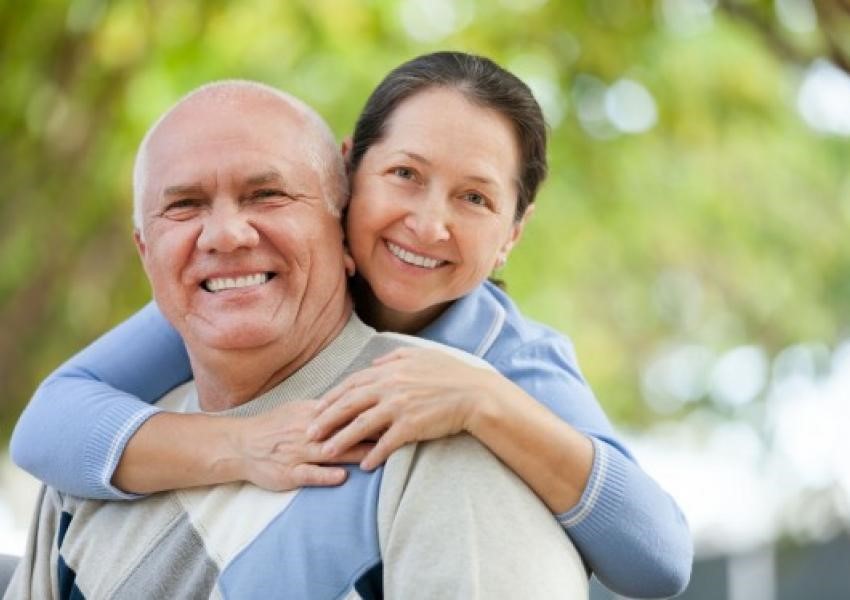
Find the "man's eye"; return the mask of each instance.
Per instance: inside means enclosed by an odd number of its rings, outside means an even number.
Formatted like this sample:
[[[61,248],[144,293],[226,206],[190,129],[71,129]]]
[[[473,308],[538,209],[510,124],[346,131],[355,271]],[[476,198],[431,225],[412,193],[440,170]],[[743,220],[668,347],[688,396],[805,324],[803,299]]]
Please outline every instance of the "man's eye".
[[[286,195],[283,191],[276,189],[260,189],[256,190],[250,194],[250,198],[254,200],[262,200],[272,198],[278,198],[283,197]]]
[[[183,199],[172,202],[166,208],[166,210],[194,207],[198,205],[198,201],[194,199]]]
[[[196,199],[186,198],[174,201],[168,204],[163,211],[162,215],[169,218],[174,218],[178,219],[182,218],[186,218],[194,214],[201,205],[201,201]]]

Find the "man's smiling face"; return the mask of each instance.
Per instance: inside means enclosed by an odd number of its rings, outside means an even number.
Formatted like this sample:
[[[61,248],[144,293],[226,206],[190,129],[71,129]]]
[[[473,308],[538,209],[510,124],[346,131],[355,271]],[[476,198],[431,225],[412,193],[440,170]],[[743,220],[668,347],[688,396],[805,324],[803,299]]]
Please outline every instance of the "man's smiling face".
[[[156,129],[143,151],[142,234],[137,232],[137,243],[159,307],[191,348],[195,345],[221,350],[256,349],[295,336],[305,335],[330,305],[336,306],[346,294],[342,236],[339,219],[332,214],[324,197],[322,174],[308,157],[316,156],[315,132],[304,116],[278,99],[247,95],[237,101],[192,100],[172,111]]]

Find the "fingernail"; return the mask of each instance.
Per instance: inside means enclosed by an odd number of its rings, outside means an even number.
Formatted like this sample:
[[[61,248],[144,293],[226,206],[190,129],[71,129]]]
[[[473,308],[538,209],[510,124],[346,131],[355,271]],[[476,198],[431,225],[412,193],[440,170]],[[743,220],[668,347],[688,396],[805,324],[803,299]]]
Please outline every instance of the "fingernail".
[[[306,433],[309,440],[313,440],[317,437],[318,431],[318,427],[315,425],[311,425],[307,428]]]
[[[321,451],[323,455],[327,456],[331,456],[335,454],[335,449],[332,443],[327,443],[322,446]]]

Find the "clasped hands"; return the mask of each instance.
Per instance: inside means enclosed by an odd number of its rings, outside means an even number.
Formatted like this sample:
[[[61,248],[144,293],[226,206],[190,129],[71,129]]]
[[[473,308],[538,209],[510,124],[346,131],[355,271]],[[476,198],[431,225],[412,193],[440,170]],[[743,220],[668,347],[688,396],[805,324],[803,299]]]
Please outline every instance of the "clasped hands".
[[[371,470],[384,463],[395,450],[408,443],[445,437],[468,430],[479,401],[487,395],[487,385],[492,383],[494,372],[468,364],[439,350],[404,347],[378,358],[367,368],[352,374],[317,400],[293,401],[262,415],[240,419],[238,438],[243,462],[243,478],[265,489],[282,491],[304,486],[340,485],[348,476],[341,464],[359,462],[361,469]]]

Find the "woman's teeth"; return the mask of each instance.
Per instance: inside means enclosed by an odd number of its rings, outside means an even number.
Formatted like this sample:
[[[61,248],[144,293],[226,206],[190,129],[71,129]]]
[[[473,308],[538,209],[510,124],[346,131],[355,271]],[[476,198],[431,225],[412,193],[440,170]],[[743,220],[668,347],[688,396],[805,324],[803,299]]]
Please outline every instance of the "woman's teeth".
[[[405,263],[429,269],[433,269],[441,265],[446,262],[412,253],[391,242],[387,241],[387,246],[391,253]]]

